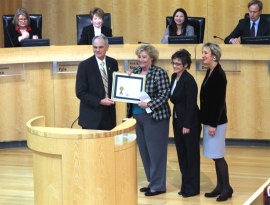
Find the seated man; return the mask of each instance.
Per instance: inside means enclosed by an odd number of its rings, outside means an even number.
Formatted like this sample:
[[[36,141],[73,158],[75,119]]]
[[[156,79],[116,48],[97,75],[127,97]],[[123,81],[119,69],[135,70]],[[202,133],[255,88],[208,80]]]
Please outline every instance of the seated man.
[[[248,3],[248,7],[249,17],[248,19],[241,19],[236,27],[233,31],[229,36],[225,38],[224,43],[229,44],[240,44],[241,42],[239,38],[240,37],[247,37],[266,36],[270,35],[270,27],[264,19],[260,18],[260,16],[262,12],[263,7],[263,3],[259,0],[253,0]]]

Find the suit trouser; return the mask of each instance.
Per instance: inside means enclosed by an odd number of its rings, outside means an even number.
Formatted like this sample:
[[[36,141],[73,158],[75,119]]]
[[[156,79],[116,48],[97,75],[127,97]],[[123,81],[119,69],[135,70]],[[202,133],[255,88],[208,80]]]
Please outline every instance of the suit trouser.
[[[137,141],[140,153],[145,171],[146,176],[149,183],[148,188],[149,186],[152,190],[159,191],[166,191],[166,174],[167,152],[168,139],[169,127],[169,119],[164,120],[160,120],[160,121],[152,119],[150,115],[146,114],[138,114],[133,117],[137,120],[136,127]]]
[[[180,170],[182,174],[182,184],[180,189],[182,193],[189,194],[199,194],[200,192],[200,137],[201,127],[200,125],[192,127],[189,134],[182,135],[182,131],[183,127],[179,125],[179,121],[177,119],[173,119],[174,139],[177,152]]]

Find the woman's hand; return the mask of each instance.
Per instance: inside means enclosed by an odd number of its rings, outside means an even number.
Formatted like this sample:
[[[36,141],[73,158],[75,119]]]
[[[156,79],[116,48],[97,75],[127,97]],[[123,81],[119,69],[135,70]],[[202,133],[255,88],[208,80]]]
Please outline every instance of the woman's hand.
[[[38,39],[38,36],[37,35],[33,35],[32,39]]]
[[[30,35],[29,32],[25,31],[26,30],[21,30],[22,35],[22,39],[28,39]]]
[[[209,127],[208,132],[208,133],[210,136],[214,136],[216,133],[216,128],[212,127]]]
[[[133,73],[129,70],[126,71],[126,72],[128,75],[129,76]]]
[[[140,107],[144,109],[148,108],[148,106],[146,102],[140,102],[138,103],[139,107]]]
[[[188,128],[184,128],[183,126],[182,133],[183,135],[188,134],[190,133],[190,129]]]

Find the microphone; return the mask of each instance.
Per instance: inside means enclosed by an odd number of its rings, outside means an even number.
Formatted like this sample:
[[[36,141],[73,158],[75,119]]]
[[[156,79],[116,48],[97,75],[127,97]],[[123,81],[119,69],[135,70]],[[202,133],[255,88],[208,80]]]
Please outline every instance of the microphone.
[[[73,126],[75,123],[79,118],[79,117],[75,119],[71,125],[71,128],[73,128]]]
[[[141,42],[143,41],[138,41],[138,44],[149,44],[151,43]]]
[[[226,40],[218,36],[214,35],[213,38],[216,38],[221,40],[223,41]]]

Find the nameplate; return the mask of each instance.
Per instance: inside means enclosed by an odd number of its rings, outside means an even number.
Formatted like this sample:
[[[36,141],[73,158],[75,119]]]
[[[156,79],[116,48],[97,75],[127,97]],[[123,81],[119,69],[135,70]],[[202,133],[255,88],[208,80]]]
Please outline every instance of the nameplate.
[[[0,77],[14,76],[23,75],[24,71],[24,64],[1,64],[0,67]]]
[[[235,60],[234,62],[236,63],[232,63],[232,60],[221,60],[220,63],[222,67],[222,69],[226,72],[241,72],[238,68],[238,64]],[[208,68],[207,67],[203,65],[201,60],[196,60],[196,71],[207,71]]]
[[[78,61],[68,61],[60,62],[54,61],[53,64],[53,73],[56,74],[73,73],[77,73],[78,66],[80,62]]]
[[[138,61],[136,60],[124,60],[124,65],[125,71],[131,71],[135,68],[138,67]]]

